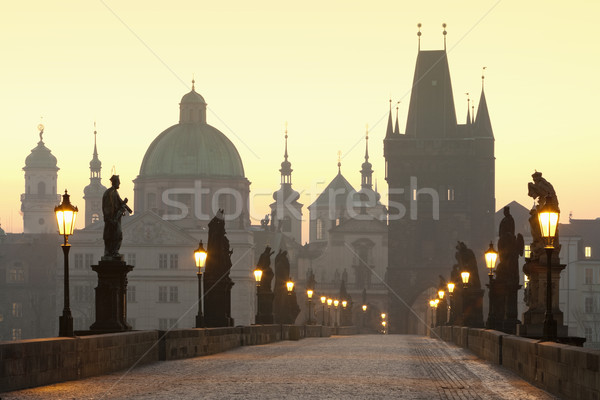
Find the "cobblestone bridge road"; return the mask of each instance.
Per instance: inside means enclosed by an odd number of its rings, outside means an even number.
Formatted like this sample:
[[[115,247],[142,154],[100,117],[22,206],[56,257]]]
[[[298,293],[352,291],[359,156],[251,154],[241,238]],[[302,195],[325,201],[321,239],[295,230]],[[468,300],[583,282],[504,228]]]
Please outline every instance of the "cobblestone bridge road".
[[[555,399],[547,393],[531,385],[500,367],[481,361],[467,351],[444,342],[424,337],[403,335],[358,335],[326,338],[310,338],[299,341],[285,341],[267,345],[242,347],[216,355],[176,361],[160,362],[135,369],[129,373],[123,372],[84,380],[67,382],[44,387],[2,394],[2,400],[11,399],[283,399],[525,399]]]

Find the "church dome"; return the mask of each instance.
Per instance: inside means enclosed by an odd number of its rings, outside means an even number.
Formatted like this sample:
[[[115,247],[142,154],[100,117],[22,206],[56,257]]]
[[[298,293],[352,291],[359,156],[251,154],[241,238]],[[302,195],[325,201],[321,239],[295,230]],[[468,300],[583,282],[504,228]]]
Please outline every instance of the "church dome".
[[[41,139],[37,145],[26,158],[25,163],[25,169],[30,168],[44,168],[57,169],[57,160],[55,156],[51,154],[51,151],[45,146],[43,141]]]
[[[140,170],[140,177],[204,177],[227,178],[244,178],[244,172],[242,160],[234,144],[221,132],[206,122],[206,104],[203,97],[193,90],[182,97],[180,105],[180,123],[172,126],[160,134],[150,145],[143,159]]]

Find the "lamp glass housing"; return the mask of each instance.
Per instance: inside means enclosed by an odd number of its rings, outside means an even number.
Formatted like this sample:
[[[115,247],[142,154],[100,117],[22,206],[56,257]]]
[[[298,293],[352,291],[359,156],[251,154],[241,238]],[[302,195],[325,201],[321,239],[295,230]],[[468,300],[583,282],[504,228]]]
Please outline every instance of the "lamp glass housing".
[[[321,303],[324,304],[325,304],[325,303],[327,300],[326,296],[321,296],[320,299]]]
[[[439,299],[443,299],[445,294],[445,291],[444,290],[440,290],[439,289],[438,294]]]
[[[70,201],[70,194],[69,196],[66,189],[65,193],[62,198],[62,202],[60,205],[56,206],[54,210],[56,217],[59,233],[60,235],[65,236],[69,236],[73,234],[77,215],[78,211],[77,207],[72,205]]]
[[[365,311],[367,310],[367,305],[362,305],[362,310]]]
[[[546,248],[553,248],[555,238],[558,225],[559,218],[560,212],[557,206],[555,206],[553,199],[550,197],[546,197],[546,202],[542,208],[538,212],[538,219],[540,227],[540,232],[546,243]]]
[[[261,280],[263,272],[261,269],[257,268],[253,271],[256,282],[259,283]]]
[[[310,300],[311,298],[312,300],[313,294],[314,293],[312,289],[307,289],[307,296]]]
[[[333,302],[334,307],[338,307],[339,303],[339,300],[337,299],[336,298]]]
[[[206,251],[203,247],[202,241],[200,241],[199,246],[194,252],[195,262],[197,267],[201,269],[205,267],[206,260],[207,256],[207,252]]]
[[[451,282],[450,281],[447,285],[449,294],[450,293],[453,293],[455,286],[455,284]]]
[[[333,302],[333,299],[329,298],[328,297],[327,302],[328,306],[331,306]]]
[[[347,302],[348,301],[344,300],[342,302],[342,307],[345,308],[347,307]]]
[[[286,286],[289,294],[290,293],[293,291],[294,286],[294,282],[290,280],[286,283]]]
[[[485,253],[485,257],[486,265],[489,270],[489,274],[492,275],[493,273],[493,269],[495,268],[498,255],[498,252],[493,248],[493,244],[494,243],[490,242],[490,246],[488,250]]]
[[[462,272],[461,273],[461,277],[463,284],[468,284],[470,275],[470,273],[466,271]]]

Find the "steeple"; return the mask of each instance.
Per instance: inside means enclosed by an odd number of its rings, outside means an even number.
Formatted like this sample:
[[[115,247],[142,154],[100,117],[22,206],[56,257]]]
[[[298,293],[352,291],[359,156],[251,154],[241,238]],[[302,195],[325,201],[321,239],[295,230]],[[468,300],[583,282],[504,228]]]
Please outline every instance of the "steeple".
[[[396,135],[400,134],[399,127],[399,108],[398,104],[401,102],[398,102],[396,107],[396,118],[394,130],[394,134],[396,134]]]
[[[288,160],[288,137],[287,124],[286,122],[285,137],[285,143],[284,160],[281,164],[281,169],[279,170],[281,174],[281,184],[291,184],[291,175],[292,171],[291,164]]]
[[[368,133],[368,125],[367,128],[365,138],[365,161],[362,165],[361,174],[361,188],[366,189],[372,189],[372,173],[373,175],[372,165],[369,161],[368,148],[368,142],[369,138]]]
[[[476,137],[488,137],[493,138],[493,133],[484,90],[484,81],[485,77],[482,72],[482,89],[478,108],[476,118]],[[487,67],[483,67],[484,72]]]
[[[392,105],[392,101],[390,98],[389,103],[390,103],[389,108],[388,125],[387,123],[386,135],[385,137],[386,139],[392,137],[393,133],[394,135],[392,116],[392,110],[391,103]]]
[[[467,96],[467,110],[466,125],[470,125],[472,124],[470,112],[470,100],[469,93],[465,93]]]
[[[341,150],[338,150],[338,164],[337,162],[338,170],[338,175],[341,175]]]
[[[102,213],[102,197],[107,188],[101,184],[101,172],[102,164],[98,157],[97,144],[97,137],[96,122],[94,122],[94,147],[92,160],[90,162],[90,184],[84,188],[85,214],[85,228],[100,220],[100,216]]]

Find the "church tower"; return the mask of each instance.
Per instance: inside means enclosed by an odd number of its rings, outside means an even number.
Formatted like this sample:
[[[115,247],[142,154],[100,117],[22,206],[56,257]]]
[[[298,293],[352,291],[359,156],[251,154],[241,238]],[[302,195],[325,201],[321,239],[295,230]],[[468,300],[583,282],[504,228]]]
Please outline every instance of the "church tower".
[[[88,227],[101,219],[102,213],[102,198],[103,194],[107,188],[102,185],[101,180],[101,166],[102,164],[98,157],[96,138],[98,133],[94,129],[94,146],[93,157],[90,163],[90,184],[84,188],[85,214],[85,227]]]
[[[494,139],[483,89],[476,119],[463,125],[457,123],[447,55],[444,44],[444,50],[418,51],[405,133],[401,134],[391,127],[391,108],[384,145],[384,155],[386,162],[386,179],[389,185],[388,266],[387,276],[390,287],[390,330],[395,333],[416,332],[417,322],[411,315],[409,308],[427,289],[438,286],[440,274],[448,279],[453,264],[457,241],[462,241],[478,255],[483,255],[487,243],[494,238],[495,176]],[[483,263],[478,259],[481,276],[485,276]],[[402,300],[396,295],[402,293]]]
[[[293,238],[298,244],[302,244],[301,239],[302,211],[303,204],[298,202],[300,195],[297,191],[293,190],[291,178],[292,171],[291,164],[288,160],[288,148],[287,144],[288,136],[287,128],[286,126],[285,137],[285,143],[284,160],[281,164],[281,186],[279,190],[273,193],[274,202],[270,204],[271,212],[271,218],[276,230],[281,232]]]
[[[43,141],[44,126],[40,123],[38,127],[40,140],[37,145],[26,158],[23,170],[25,173],[25,193],[21,195],[21,212],[23,216],[23,221],[24,233],[53,233],[57,231],[56,221],[54,213],[54,207],[60,203],[60,197],[57,193],[57,159],[45,145]]]

